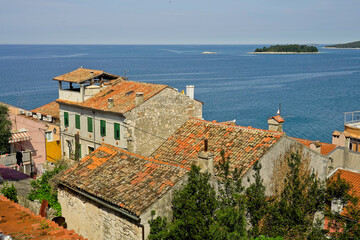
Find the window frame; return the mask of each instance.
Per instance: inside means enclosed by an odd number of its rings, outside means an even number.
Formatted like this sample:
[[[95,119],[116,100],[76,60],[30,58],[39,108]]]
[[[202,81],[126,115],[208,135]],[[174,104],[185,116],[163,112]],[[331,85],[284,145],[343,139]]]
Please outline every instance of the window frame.
[[[102,137],[106,136],[106,121],[104,120],[100,120],[100,133]]]
[[[76,114],[75,115],[75,128],[77,129],[81,129],[81,120],[80,115]]]
[[[120,140],[121,136],[120,135],[121,131],[120,130],[120,124],[118,123],[114,123],[114,139],[116,140]],[[118,137],[117,135],[118,133]]]
[[[69,121],[70,123],[69,118],[69,113],[68,112],[64,112],[64,125],[65,127],[69,127]]]

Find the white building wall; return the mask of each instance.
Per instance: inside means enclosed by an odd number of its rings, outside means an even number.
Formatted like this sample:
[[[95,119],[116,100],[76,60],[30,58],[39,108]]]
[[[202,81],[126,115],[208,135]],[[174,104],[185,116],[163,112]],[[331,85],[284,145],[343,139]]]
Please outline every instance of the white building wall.
[[[89,147],[94,148],[94,150],[98,147],[103,143],[105,143],[119,147],[123,149],[127,149],[127,129],[125,128],[123,123],[125,119],[121,114],[108,113],[104,112],[96,111],[93,112],[90,110],[67,105],[60,104],[61,136],[62,134],[62,151],[64,156],[69,157],[69,149],[67,145],[67,141],[70,141],[72,145],[72,150],[74,154],[75,150],[75,134],[79,134],[80,138],[79,142],[81,145],[81,157],[84,157],[89,154]],[[116,141],[114,134],[114,123],[120,123],[120,139]],[[101,119],[106,121],[106,136],[101,136],[100,123]],[[93,131],[92,133],[88,131],[88,127],[87,118],[90,117],[93,119]],[[65,128],[64,121],[64,112],[68,112],[69,116],[69,126]],[[80,129],[76,129],[76,124],[75,115],[80,115]]]

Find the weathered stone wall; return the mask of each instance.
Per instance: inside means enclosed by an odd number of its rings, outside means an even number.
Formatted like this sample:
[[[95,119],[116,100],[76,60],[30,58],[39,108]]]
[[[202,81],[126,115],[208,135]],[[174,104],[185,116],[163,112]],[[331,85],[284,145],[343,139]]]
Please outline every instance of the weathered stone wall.
[[[350,150],[344,147],[338,147],[328,155],[331,159],[331,164],[329,164],[329,173],[337,168],[341,168],[360,172],[360,153],[355,151]]]
[[[302,155],[303,159],[308,161],[304,163],[310,172],[314,171],[317,175],[320,180],[325,180],[327,176],[327,168],[329,159],[326,157],[305,146],[289,137],[284,136],[266,153],[264,155],[260,160],[262,167],[260,173],[263,179],[264,183],[266,187],[266,195],[270,196],[277,193],[275,192],[278,188],[277,184],[282,183],[286,175],[286,161],[284,162],[285,154],[292,150],[299,151]],[[254,181],[253,177],[254,171],[252,167],[243,177],[243,184],[246,188]],[[250,184],[247,180],[248,176],[251,179]]]
[[[69,230],[73,230],[77,233],[90,240],[108,239],[131,240],[135,239],[137,240],[142,239],[142,228],[124,218],[120,214],[94,202],[70,190],[59,188],[58,193],[58,199],[62,208],[62,215],[65,219]]]
[[[128,140],[128,151],[140,154],[144,156],[148,156],[168,138],[190,117],[194,117],[202,119],[202,103],[192,99],[185,95],[180,93],[174,89],[170,88],[166,88],[158,94],[154,96],[147,101],[125,114],[126,119],[125,124],[128,130],[129,135]]]

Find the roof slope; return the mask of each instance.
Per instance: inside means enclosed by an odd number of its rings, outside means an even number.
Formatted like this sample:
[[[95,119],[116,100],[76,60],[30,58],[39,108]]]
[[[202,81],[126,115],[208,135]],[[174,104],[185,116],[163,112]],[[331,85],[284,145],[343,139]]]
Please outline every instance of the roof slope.
[[[40,216],[36,215],[28,209],[25,208],[20,205],[13,202],[0,194],[0,230],[6,235],[10,235],[14,239],[70,239],[84,239],[84,238],[75,233],[73,230],[67,230],[53,222]]]
[[[94,78],[98,78],[98,77],[102,76],[106,78],[115,79],[119,77],[119,76],[107,73],[101,70],[97,70],[81,68],[79,68],[71,72],[58,76],[53,78],[53,80],[69,82],[74,83],[78,83],[78,84]]]
[[[2,164],[0,164],[0,180],[2,179],[6,181],[6,180],[13,181],[23,180],[29,178],[30,176],[28,175],[13,169]]]
[[[55,101],[54,101],[47,104],[32,110],[30,111],[36,113],[41,113],[43,115],[50,115],[55,118],[59,118],[60,117],[59,108],[59,104]]]
[[[119,113],[124,113],[134,108],[135,106],[135,96],[138,91],[144,94],[144,101],[149,99],[163,90],[168,87],[167,85],[128,81],[117,81],[117,82],[98,93],[82,103],[80,102],[73,102],[65,100],[59,99],[56,102],[74,105],[103,111],[107,111]],[[114,101],[114,107],[108,109],[108,99],[113,97]]]
[[[356,197],[360,198],[360,173],[350,171],[341,169],[339,169],[330,177],[330,181],[332,181],[338,174],[340,177],[340,178],[345,180],[350,184],[351,188],[349,191],[349,194],[355,197]],[[349,215],[345,207],[344,209],[341,213],[341,215],[345,216]],[[360,202],[357,203],[357,208],[360,209]]]
[[[285,133],[243,127],[221,123],[211,122],[192,118],[186,122],[164,143],[151,155],[156,159],[159,159],[188,167],[196,161],[199,151],[203,150],[203,139],[208,138],[208,150],[214,152],[214,164],[218,163],[221,159],[220,150],[225,149],[225,156],[230,156],[230,163],[232,168],[237,167],[242,167],[244,173],[251,167],[254,162],[262,157]]]
[[[338,145],[328,143],[318,142],[321,144],[321,148],[320,153],[324,155],[327,155],[334,150],[337,146]],[[293,140],[294,139],[308,147],[310,147],[310,144],[314,142],[315,141],[305,139],[295,138],[293,136]]]
[[[180,167],[130,153],[115,147],[107,144],[103,144],[92,153],[83,159],[73,167],[57,177],[60,182],[66,186],[72,187],[91,194],[96,197],[111,203],[135,215],[139,216],[178,181],[189,170]]]

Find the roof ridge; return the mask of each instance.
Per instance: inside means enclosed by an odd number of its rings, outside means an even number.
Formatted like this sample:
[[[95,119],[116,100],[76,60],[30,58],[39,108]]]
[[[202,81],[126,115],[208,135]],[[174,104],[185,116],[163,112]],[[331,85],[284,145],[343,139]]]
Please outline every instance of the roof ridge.
[[[185,166],[172,163],[165,161],[158,160],[154,158],[142,156],[142,155],[130,152],[120,148],[114,146],[106,143],[102,143],[100,146],[100,147],[103,146],[110,147],[119,152],[121,152],[129,156],[131,156],[139,158],[146,161],[156,163],[162,165],[166,165],[174,167],[182,168],[188,170],[190,170],[190,168],[186,167]]]
[[[250,126],[247,127],[238,125],[230,125],[223,122],[217,122],[216,120],[210,121],[193,117],[190,117],[191,120],[195,120],[196,121],[208,123],[216,125],[226,126],[227,127],[238,128],[246,130],[246,129],[251,130],[263,132],[274,133],[278,135],[283,135],[286,133],[282,132],[269,130],[264,129],[254,128]]]

